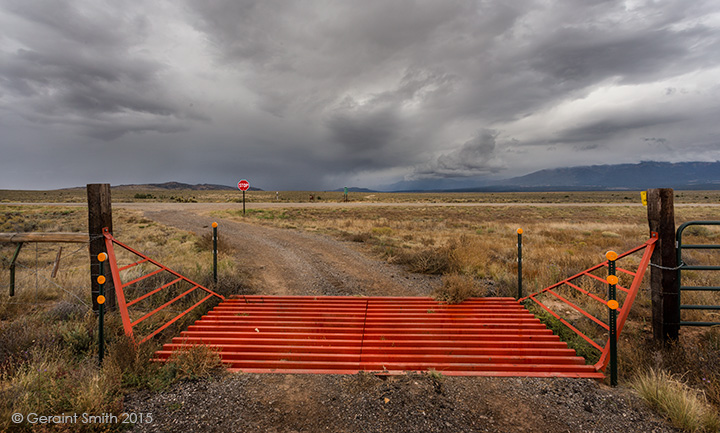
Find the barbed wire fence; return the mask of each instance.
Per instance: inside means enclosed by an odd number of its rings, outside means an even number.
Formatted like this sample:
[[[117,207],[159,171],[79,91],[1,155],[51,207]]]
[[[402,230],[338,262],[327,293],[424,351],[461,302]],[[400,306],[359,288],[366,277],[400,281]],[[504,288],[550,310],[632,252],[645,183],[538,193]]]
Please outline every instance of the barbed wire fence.
[[[11,261],[17,242],[0,243],[0,305],[33,306],[52,307],[62,301],[71,302],[85,312],[93,311],[90,281],[92,277],[99,275],[99,262],[90,259],[88,243],[76,244],[66,251],[64,247],[67,243],[53,242],[36,242],[26,241],[23,245],[15,264],[16,272],[14,296],[9,296],[11,286],[9,272]],[[145,282],[137,283],[126,289],[130,293],[134,293],[136,297],[155,288],[152,278]],[[191,304],[197,300],[192,297],[186,302],[178,302],[165,309],[168,313],[178,314],[186,310],[188,301]],[[51,276],[53,267],[56,266],[58,247],[63,248],[58,271],[56,277]],[[144,266],[136,266],[134,271],[142,274]],[[123,253],[119,253],[118,262],[126,261]],[[111,279],[109,268],[106,267],[106,276]],[[94,237],[94,239],[105,238],[101,234]]]
[[[79,294],[87,293],[89,298],[89,256],[87,243],[72,249],[68,252],[62,250],[62,257],[48,258],[48,254],[53,254],[57,249],[56,243],[26,242],[23,246],[15,263],[16,272],[15,285],[15,296],[9,296],[11,285],[9,274],[12,252],[9,256],[4,250],[0,256],[1,274],[0,287],[0,302],[7,304],[44,305],[56,303],[61,298],[70,297],[85,307],[92,308],[91,304]],[[52,296],[52,299],[44,299],[49,296],[49,288],[57,292],[62,292],[65,296]],[[79,272],[87,282],[71,277]],[[52,278],[52,269],[58,265],[57,275]],[[29,297],[27,291],[33,291]],[[31,255],[28,259],[28,251]]]

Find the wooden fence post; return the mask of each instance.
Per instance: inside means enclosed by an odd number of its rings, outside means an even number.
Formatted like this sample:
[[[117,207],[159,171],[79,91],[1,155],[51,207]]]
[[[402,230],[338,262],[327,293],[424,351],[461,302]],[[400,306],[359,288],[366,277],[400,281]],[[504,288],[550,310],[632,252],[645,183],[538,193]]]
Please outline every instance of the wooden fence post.
[[[100,266],[97,258],[99,253],[105,252],[105,244],[102,229],[107,226],[111,234],[113,232],[112,221],[112,211],[110,189],[110,184],[87,184],[88,210],[88,222],[89,242],[91,273],[91,293],[93,306],[93,310],[99,312],[99,305],[97,302],[97,297],[100,293],[100,288],[97,279],[100,270]],[[114,310],[116,307],[116,300],[114,287],[111,279],[108,279],[104,289],[106,300],[105,306],[106,310]]]
[[[657,189],[649,189],[647,193],[647,208],[650,231],[658,233],[658,242],[651,258],[651,268],[650,283],[652,306],[652,323],[654,340],[662,342],[679,339],[679,296],[677,282],[677,265],[674,212],[674,190],[669,188],[659,188]]]

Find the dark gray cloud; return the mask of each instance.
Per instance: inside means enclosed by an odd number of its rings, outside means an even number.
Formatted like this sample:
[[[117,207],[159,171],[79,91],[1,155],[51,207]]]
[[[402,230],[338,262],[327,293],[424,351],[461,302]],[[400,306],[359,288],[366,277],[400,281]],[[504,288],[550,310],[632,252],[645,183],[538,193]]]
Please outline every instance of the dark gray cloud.
[[[556,143],[566,144],[599,146],[602,140],[613,138],[613,134],[625,133],[639,129],[643,130],[660,125],[668,126],[675,122],[679,122],[683,117],[663,116],[644,117],[638,116],[634,117],[605,119],[599,119],[582,126],[564,130],[558,131],[554,141]]]
[[[154,54],[143,50],[152,30],[152,23],[138,11],[126,13],[125,2],[110,2],[93,5],[76,2],[63,2],[41,1],[37,2],[3,1],[6,22],[11,22],[17,49],[3,49],[0,65],[0,82],[7,96],[23,101],[15,112],[35,123],[60,124],[76,124],[81,132],[100,139],[112,140],[126,133],[142,131],[176,132],[186,129],[182,126],[184,120],[202,118],[180,107],[163,81],[164,65],[156,59]]]
[[[504,167],[498,160],[496,140],[499,132],[485,129],[479,132],[475,137],[449,153],[438,156],[435,160],[420,166],[416,166],[413,174],[408,176],[408,180],[432,178],[462,178],[483,176],[501,171]]]
[[[118,182],[180,180],[233,184],[238,176],[256,178],[268,188],[323,188],[350,181],[370,186],[406,179],[463,178],[485,175],[512,175],[564,164],[638,161],[644,159],[652,136],[655,159],[720,158],[716,117],[720,112],[720,8],[715,1],[608,1],[598,2],[513,0],[497,1],[370,0],[361,2],[251,0],[165,1],[146,3],[127,0],[67,2],[0,0],[0,148],[5,160],[46,170],[53,165],[37,159],[54,147],[66,148],[67,166],[81,181],[83,166],[71,160],[120,158],[119,148],[137,150],[143,159],[130,180],[117,173]]]

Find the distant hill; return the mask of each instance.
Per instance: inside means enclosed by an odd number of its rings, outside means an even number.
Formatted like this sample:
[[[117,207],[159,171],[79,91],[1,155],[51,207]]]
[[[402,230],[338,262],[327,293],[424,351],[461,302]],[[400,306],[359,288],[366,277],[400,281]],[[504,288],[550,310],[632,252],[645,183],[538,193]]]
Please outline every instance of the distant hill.
[[[662,187],[669,187],[677,189],[720,189],[720,161],[712,162],[691,162],[673,163],[648,161],[635,164],[603,165],[583,166],[542,170],[523,176],[509,179],[495,183],[494,187],[501,187],[531,189],[561,189],[602,190],[643,189]]]
[[[165,182],[167,183],[153,184],[134,184],[113,186],[112,189],[125,190],[192,190],[197,191],[220,190],[235,190],[238,188],[229,186],[212,184],[197,184],[195,185],[177,182]],[[263,191],[259,188],[249,187],[251,191]]]
[[[348,187],[348,192],[353,193],[373,193],[378,192],[378,191],[365,188],[355,187]],[[344,186],[343,188],[339,188],[331,191],[335,192],[344,192]]]
[[[643,190],[651,188],[668,187],[683,190],[720,190],[720,161],[712,162],[688,162],[674,163],[646,161],[635,164],[601,165],[568,167],[542,170],[525,175],[508,179],[491,181],[486,179],[446,179],[411,181],[405,181],[389,186],[386,190],[399,191],[429,191],[468,192],[537,191],[607,190]]]

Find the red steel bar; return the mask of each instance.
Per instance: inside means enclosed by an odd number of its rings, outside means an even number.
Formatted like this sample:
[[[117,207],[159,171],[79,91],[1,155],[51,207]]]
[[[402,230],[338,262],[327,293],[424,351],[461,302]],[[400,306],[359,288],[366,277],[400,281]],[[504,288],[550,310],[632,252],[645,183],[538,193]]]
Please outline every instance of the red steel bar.
[[[609,329],[608,325],[591,315],[575,304],[566,299],[553,291],[547,291],[582,314],[596,323],[603,328],[607,330]]]
[[[147,257],[146,259],[145,257],[144,259],[134,263],[119,268],[119,271],[122,271],[138,265],[144,263],[148,261]]]
[[[173,323],[175,322],[211,297],[214,295],[208,294],[208,295],[183,312],[160,327],[147,336],[142,339],[138,344],[141,344],[156,335],[160,332],[165,329]]]
[[[551,310],[541,302],[536,299],[531,295],[531,299],[561,322],[571,329],[582,338],[598,350],[602,350],[602,347],[596,343],[591,339],[557,314]]]
[[[164,285],[154,290],[143,295],[132,301],[127,303],[127,307],[129,307],[138,302],[160,291],[161,290],[166,288],[180,281],[182,281],[182,278],[177,278],[171,282]]]
[[[150,277],[166,270],[161,268],[150,273],[142,276],[136,279],[124,284],[122,287],[123,288],[127,287],[135,283]]]
[[[170,305],[198,288],[198,286],[194,286],[194,287],[175,297],[161,306],[149,312],[140,318],[131,323],[132,327],[155,314],[164,308]]]

